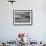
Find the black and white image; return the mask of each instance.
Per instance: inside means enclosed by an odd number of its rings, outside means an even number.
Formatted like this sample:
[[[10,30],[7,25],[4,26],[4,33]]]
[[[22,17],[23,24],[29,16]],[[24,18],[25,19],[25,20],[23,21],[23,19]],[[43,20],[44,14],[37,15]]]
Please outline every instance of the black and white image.
[[[32,10],[14,10],[13,13],[13,24],[31,24],[31,22]]]

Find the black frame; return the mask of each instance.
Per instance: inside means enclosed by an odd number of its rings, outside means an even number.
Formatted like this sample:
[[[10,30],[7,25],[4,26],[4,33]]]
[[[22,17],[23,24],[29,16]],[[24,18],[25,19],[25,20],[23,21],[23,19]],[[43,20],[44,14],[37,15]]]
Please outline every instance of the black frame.
[[[13,25],[32,25],[33,23],[33,11],[31,10],[13,10]],[[14,21],[14,12],[17,11],[30,11],[31,13],[31,23],[29,24],[21,24],[21,23],[19,24],[15,24]]]

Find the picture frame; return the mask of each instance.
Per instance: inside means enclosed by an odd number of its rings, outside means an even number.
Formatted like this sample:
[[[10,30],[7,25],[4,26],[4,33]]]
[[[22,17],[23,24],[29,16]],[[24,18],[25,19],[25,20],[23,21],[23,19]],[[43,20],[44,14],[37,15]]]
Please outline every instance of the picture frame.
[[[32,25],[32,10],[13,10],[13,25]]]

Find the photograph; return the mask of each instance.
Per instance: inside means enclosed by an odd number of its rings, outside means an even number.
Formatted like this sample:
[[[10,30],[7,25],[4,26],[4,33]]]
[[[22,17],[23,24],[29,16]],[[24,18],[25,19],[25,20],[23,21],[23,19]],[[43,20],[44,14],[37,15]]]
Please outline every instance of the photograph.
[[[0,46],[46,46],[46,0],[0,0]]]
[[[31,24],[33,22],[31,21],[32,19],[31,20],[32,14],[32,10],[13,10],[13,24]]]

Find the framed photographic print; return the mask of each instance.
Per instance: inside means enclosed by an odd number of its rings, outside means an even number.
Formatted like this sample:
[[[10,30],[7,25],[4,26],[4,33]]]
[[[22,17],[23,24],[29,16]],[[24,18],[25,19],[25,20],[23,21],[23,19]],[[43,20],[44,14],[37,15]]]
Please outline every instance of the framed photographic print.
[[[16,25],[30,25],[28,24],[32,25],[32,10],[13,10],[13,24]]]

